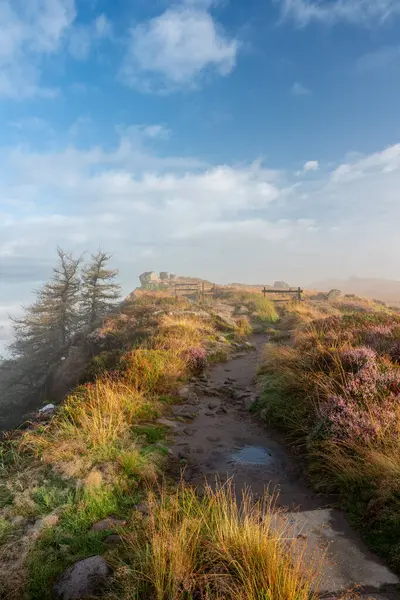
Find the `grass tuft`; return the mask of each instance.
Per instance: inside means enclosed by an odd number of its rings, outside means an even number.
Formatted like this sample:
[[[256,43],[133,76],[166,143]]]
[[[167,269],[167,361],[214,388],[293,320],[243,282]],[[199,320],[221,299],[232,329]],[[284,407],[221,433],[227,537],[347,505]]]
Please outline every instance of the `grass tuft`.
[[[157,600],[177,600],[183,598],[207,598],[214,600],[255,600],[275,598],[283,600],[310,600],[317,597],[318,583],[318,570],[312,558],[306,557],[297,545],[295,537],[291,535],[287,519],[275,509],[274,498],[266,494],[262,500],[255,500],[249,491],[245,492],[240,503],[236,501],[235,493],[232,482],[222,485],[218,483],[214,489],[206,485],[204,495],[200,498],[193,489],[182,483],[172,495],[162,489],[157,495],[151,492],[149,498],[150,511],[145,527],[126,535],[127,561],[117,572],[120,588],[119,595],[109,597],[140,598],[145,597]]]

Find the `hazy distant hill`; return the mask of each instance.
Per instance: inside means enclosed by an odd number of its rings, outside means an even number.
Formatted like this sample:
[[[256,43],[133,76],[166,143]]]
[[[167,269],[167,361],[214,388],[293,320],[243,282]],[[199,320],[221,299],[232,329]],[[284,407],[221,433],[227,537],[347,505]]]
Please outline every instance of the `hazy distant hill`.
[[[330,279],[320,282],[313,283],[308,287],[315,290],[328,291],[334,288],[340,289],[344,294],[351,293],[361,296],[373,299],[378,299],[394,305],[400,305],[400,281],[372,278],[363,278],[353,277],[346,280],[334,279]]]

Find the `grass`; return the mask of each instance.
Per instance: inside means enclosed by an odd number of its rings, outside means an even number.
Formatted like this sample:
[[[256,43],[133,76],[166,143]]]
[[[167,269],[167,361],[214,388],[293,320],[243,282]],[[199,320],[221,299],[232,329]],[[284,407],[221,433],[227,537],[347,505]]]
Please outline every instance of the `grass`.
[[[74,390],[47,424],[35,426],[11,436],[0,445],[0,467],[2,476],[7,477],[7,484],[0,487],[1,537],[5,544],[9,538],[14,516],[23,517],[25,525],[17,533],[16,544],[23,558],[25,545],[29,546],[29,557],[24,566],[2,554],[1,559],[10,573],[10,586],[18,589],[19,599],[48,598],[54,577],[72,562],[96,552],[104,553],[101,537],[88,531],[95,521],[112,514],[127,515],[140,496],[144,485],[154,484],[161,471],[167,451],[164,441],[165,431],[154,422],[175,400],[179,385],[200,368],[198,358],[206,354],[206,347],[211,349],[217,336],[210,319],[201,319],[192,314],[181,313],[192,306],[184,299],[174,299],[162,294],[143,294],[137,302],[126,305],[122,314],[108,320],[104,328],[104,336],[112,336],[113,348],[102,353],[92,363],[85,375],[87,382]],[[44,529],[36,542],[25,540],[24,529],[28,520],[59,517],[58,525]],[[176,315],[165,314],[163,310],[178,310]],[[20,589],[15,580],[24,581]],[[27,578],[22,572],[28,570]]]
[[[248,291],[240,291],[235,289],[231,290],[228,289],[221,292],[223,299],[237,307],[244,306],[249,310],[251,319],[256,322],[266,326],[279,320],[279,315],[273,302],[261,294],[260,290]]]
[[[8,541],[12,533],[13,529],[13,527],[11,523],[5,519],[4,518],[0,518],[0,545],[1,545]]]
[[[31,600],[51,600],[51,586],[60,572],[78,560],[96,554],[104,554],[107,548],[102,541],[111,532],[94,532],[90,530],[91,526],[98,521],[110,515],[124,517],[139,499],[137,493],[126,494],[124,489],[102,487],[95,490],[81,489],[70,495],[68,503],[64,505],[60,513],[60,522],[54,527],[46,528],[31,548],[27,559],[28,583],[27,597]]]
[[[88,384],[67,399],[62,409],[48,426],[30,431],[23,435],[20,446],[21,450],[29,451],[48,464],[74,463],[79,455],[82,473],[75,473],[82,475],[84,471],[88,472],[92,466],[105,460],[111,460],[117,457],[119,452],[135,446],[135,441],[131,427],[133,422],[157,416],[154,403],[150,405],[143,394],[128,386],[125,382],[101,379],[92,384]]]
[[[352,300],[351,307],[346,299],[335,303],[331,309],[311,304],[300,308],[287,307],[279,326],[293,328],[286,343],[271,344],[266,347],[261,375],[264,379],[264,391],[258,408],[269,422],[289,433],[308,458],[308,470],[317,489],[340,493],[344,505],[375,551],[385,556],[396,570],[400,571],[400,439],[400,409],[398,401],[400,390],[400,364],[399,360],[400,318],[385,307],[369,301]]]
[[[214,600],[267,600],[271,599],[288,600],[310,600],[317,597],[318,585],[318,569],[316,563],[301,551],[285,517],[276,511],[273,498],[267,494],[260,500],[255,500],[249,491],[244,492],[241,502],[237,503],[233,485],[229,482],[224,485],[217,484],[214,489],[206,485],[204,495],[200,498],[194,489],[182,484],[171,494],[162,489],[156,494],[150,491],[149,498],[150,512],[145,526],[126,535],[126,554],[124,562],[116,572],[119,589],[116,594],[110,594],[109,598],[123,598],[138,599],[144,597],[154,600],[177,600],[183,598],[207,598]]]
[[[182,484],[172,491],[158,484],[167,453],[164,428],[158,426],[156,420],[175,401],[179,386],[208,363],[226,358],[230,342],[222,350],[212,318],[204,319],[184,311],[190,307],[187,301],[163,294],[145,293],[135,303],[127,303],[123,313],[105,323],[104,334],[111,344],[91,365],[86,374],[88,381],[74,390],[47,424],[34,426],[20,432],[0,446],[0,468],[8,483],[0,488],[0,540],[5,549],[12,538],[14,551],[1,554],[1,568],[9,573],[9,590],[0,591],[20,600],[50,600],[52,585],[59,573],[77,560],[96,554],[104,555],[116,568],[116,576],[108,598],[166,600],[194,600],[199,597],[214,600],[312,600],[316,593],[314,568],[300,550],[283,515],[278,518],[270,496],[258,502],[247,492],[240,507],[236,502],[232,486],[207,487],[202,498],[192,489]],[[108,532],[92,532],[93,523],[111,515],[127,520],[123,546],[110,550],[103,542]],[[272,321],[276,318],[269,304],[258,298],[252,306],[261,319]],[[134,507],[146,494],[151,508],[148,518],[141,517]],[[247,319],[233,325],[232,335],[244,337],[250,332]],[[35,538],[25,534],[36,520],[44,525]],[[24,516],[16,530],[11,519]]]

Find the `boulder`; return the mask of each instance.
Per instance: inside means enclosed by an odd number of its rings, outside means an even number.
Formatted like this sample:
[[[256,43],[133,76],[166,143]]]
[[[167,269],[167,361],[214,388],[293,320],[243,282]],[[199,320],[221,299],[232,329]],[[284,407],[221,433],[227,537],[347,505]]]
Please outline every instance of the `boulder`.
[[[54,412],[56,408],[54,404],[48,404],[46,405],[40,409],[39,408],[39,413],[42,414],[50,414]]]
[[[246,306],[239,306],[236,310],[236,314],[239,315],[248,315],[250,311],[249,310]]]
[[[178,394],[179,397],[185,400],[189,398],[191,394],[191,390],[189,385],[188,387],[187,385],[179,389]]]
[[[89,596],[101,596],[105,591],[107,579],[111,574],[111,569],[103,558],[97,555],[79,561],[70,567],[59,576],[53,588],[53,598],[56,600],[77,600],[86,598]]]
[[[285,281],[275,281],[273,287],[276,289],[290,289],[289,283],[288,285]]]
[[[123,527],[126,525],[126,521],[112,517],[108,517],[97,522],[91,527],[91,531],[95,532],[99,532],[113,530],[117,528]]]
[[[157,283],[161,280],[160,279],[156,272],[152,271],[148,272],[146,272],[142,273],[139,277],[142,287],[144,287],[152,283]]]
[[[341,291],[338,289],[333,289],[328,292],[328,296],[327,297],[329,301],[334,301],[338,299],[341,295]]]

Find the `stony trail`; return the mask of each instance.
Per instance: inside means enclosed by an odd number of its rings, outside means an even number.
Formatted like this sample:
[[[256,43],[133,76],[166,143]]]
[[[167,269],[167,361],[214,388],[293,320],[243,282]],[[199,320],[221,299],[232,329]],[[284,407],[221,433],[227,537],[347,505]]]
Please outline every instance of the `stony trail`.
[[[299,544],[307,544],[307,551],[326,554],[323,565],[322,598],[339,598],[349,589],[359,585],[358,593],[361,598],[391,599],[400,598],[398,587],[399,580],[378,558],[369,551],[358,535],[352,529],[342,511],[330,507],[326,500],[315,494],[306,484],[297,463],[279,440],[278,436],[269,430],[247,410],[249,403],[258,391],[255,379],[262,346],[266,340],[264,336],[258,335],[250,339],[256,349],[211,368],[208,373],[192,386],[193,391],[184,402],[173,409],[175,416],[181,416],[186,420],[170,421],[173,437],[172,454],[186,464],[185,478],[195,485],[203,483],[205,476],[211,483],[217,476],[223,480],[233,476],[238,495],[245,486],[250,487],[256,497],[261,495],[266,487],[279,491],[279,504],[287,509],[299,540]]]

